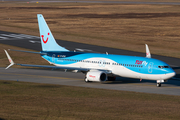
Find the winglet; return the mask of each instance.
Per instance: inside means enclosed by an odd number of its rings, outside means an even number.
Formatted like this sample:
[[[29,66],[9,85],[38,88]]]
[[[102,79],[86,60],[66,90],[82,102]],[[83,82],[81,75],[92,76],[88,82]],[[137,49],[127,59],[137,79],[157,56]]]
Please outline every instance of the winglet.
[[[151,58],[151,56],[149,48],[147,44],[145,44],[146,48],[146,56],[147,58]]]
[[[15,64],[10,56],[6,50],[4,50],[10,63],[10,65],[4,69],[7,69],[14,65]]]

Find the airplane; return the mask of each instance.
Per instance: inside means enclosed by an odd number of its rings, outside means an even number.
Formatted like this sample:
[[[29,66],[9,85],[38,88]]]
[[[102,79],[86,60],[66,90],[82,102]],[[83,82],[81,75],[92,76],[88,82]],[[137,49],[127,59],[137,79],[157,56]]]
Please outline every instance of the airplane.
[[[13,50],[15,51],[26,52],[31,53],[40,54],[43,59],[47,60],[47,61],[51,64],[55,66],[47,65],[40,65],[22,64],[14,63],[14,62],[6,50],[5,51],[6,54],[8,59],[9,59],[10,65],[5,68],[6,69],[7,69],[13,65],[18,65],[32,67],[40,67],[58,69],[70,70],[74,72],[81,72],[85,74],[85,76],[84,80],[86,83],[91,82],[102,82],[110,80],[115,80],[117,76],[122,77],[140,79],[140,82],[142,79],[151,80],[156,80],[157,82],[157,87],[161,87],[161,83],[167,82],[167,80],[174,76],[176,74],[172,68],[166,63],[157,59],[155,59],[151,58],[151,56],[148,45],[146,44],[145,43],[146,51],[146,57],[128,56],[124,55],[120,55],[96,53],[90,53],[70,51],[67,49],[59,45],[54,38],[42,14],[37,14],[40,35],[41,41],[42,51],[40,52],[36,52],[17,50]]]

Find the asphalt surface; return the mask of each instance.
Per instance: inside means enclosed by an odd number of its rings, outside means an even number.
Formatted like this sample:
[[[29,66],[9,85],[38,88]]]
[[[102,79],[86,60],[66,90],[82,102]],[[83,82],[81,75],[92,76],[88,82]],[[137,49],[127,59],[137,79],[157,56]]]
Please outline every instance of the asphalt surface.
[[[125,1],[127,0],[121,1],[109,1],[111,0],[107,1],[102,1],[104,0],[100,1],[96,1],[90,0],[86,1],[80,0],[1,0],[4,1],[11,1],[30,2],[30,3],[33,2],[31,3],[35,2],[33,3],[40,2],[38,3],[45,2],[59,2],[74,3],[103,3],[107,4],[105,3],[110,4],[147,4],[162,5],[180,5],[180,2],[149,2],[133,1]]]
[[[48,70],[44,70],[20,69],[11,68],[7,70],[3,69],[5,68],[0,68],[0,79],[5,80],[15,80],[30,82],[46,83],[55,84],[86,87],[98,88],[107,89],[119,90],[130,91],[140,92],[151,93],[161,94],[174,95],[180,95],[180,70],[178,69],[175,70],[177,75],[166,83],[162,84],[161,88],[156,87],[156,81],[152,81],[144,80],[141,83],[140,81],[136,79],[122,78],[118,78],[118,80],[114,82],[106,82],[102,84],[100,83],[88,83],[88,84],[83,81],[84,77],[85,76],[81,73],[76,73],[57,71]],[[1,31],[0,32],[0,43],[5,44],[26,48],[34,50],[41,51],[40,37],[28,35],[23,34],[19,34]],[[137,52],[123,50],[105,47],[98,46],[79,43],[65,41],[61,40],[57,40],[58,44],[70,50],[74,51],[74,50],[78,51],[87,52],[96,52],[103,53],[107,52],[110,54],[133,55],[134,56],[145,56],[145,53],[141,53]],[[160,56],[156,55],[152,55],[152,57],[163,61],[169,64],[174,67],[176,67],[180,66],[180,59],[176,58]]]
[[[102,83],[96,82],[85,83],[83,79],[84,78],[84,74],[80,73],[74,73],[58,71],[47,70],[27,69],[21,69],[13,68],[6,70],[4,68],[0,68],[0,74],[1,78],[0,79],[5,80],[22,81],[27,82],[44,83],[53,84],[66,85],[71,86],[86,87],[103,89],[116,90],[130,91],[139,92],[149,93],[160,94],[172,95],[176,95],[180,96],[180,81],[170,80],[161,87],[156,87],[156,83],[155,81],[151,81],[143,80],[141,83],[139,80],[124,78],[118,78],[118,80],[114,82],[106,82]]]

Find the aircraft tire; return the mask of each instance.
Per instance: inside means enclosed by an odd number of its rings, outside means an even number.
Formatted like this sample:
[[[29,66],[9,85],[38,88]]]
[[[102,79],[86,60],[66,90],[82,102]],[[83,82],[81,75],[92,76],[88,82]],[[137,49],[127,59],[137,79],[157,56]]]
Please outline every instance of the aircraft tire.
[[[85,77],[84,80],[87,84],[89,81],[87,78],[88,77]]]
[[[161,87],[161,83],[157,83],[157,87]]]

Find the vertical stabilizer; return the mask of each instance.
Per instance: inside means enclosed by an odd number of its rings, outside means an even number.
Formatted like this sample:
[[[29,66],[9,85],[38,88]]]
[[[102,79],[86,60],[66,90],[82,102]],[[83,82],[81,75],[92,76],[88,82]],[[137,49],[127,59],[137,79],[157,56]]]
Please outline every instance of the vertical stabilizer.
[[[41,41],[42,49],[42,51],[70,51],[66,49],[65,48],[58,45],[51,32],[42,14],[37,14],[39,29]]]
[[[147,58],[151,58],[151,56],[149,48],[147,44],[145,44],[146,48],[146,56]]]

